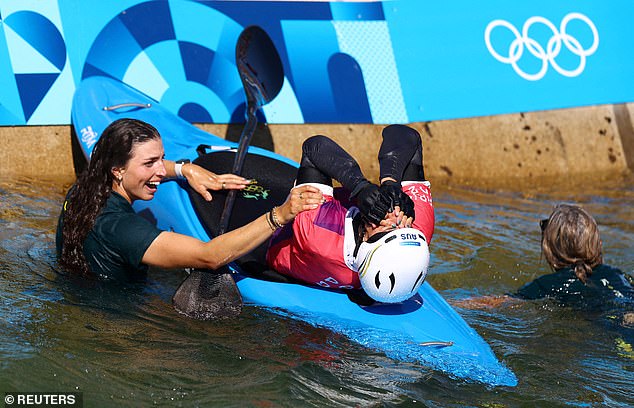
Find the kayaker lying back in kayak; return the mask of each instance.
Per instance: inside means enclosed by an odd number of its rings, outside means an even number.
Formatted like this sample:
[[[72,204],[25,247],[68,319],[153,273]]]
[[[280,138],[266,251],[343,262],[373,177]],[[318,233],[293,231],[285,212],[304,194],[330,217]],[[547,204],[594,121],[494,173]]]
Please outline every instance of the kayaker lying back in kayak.
[[[382,131],[383,140],[379,151],[380,187],[369,182],[363,175],[357,162],[337,144],[326,136],[314,136],[303,142],[301,162],[295,186],[316,186],[324,194],[325,202],[315,209],[301,213],[272,237],[267,254],[267,262],[272,269],[300,281],[324,287],[343,289],[362,289],[372,298],[363,300],[390,303],[403,301],[414,295],[426,277],[429,261],[429,246],[434,230],[434,212],[429,182],[424,177],[421,139],[417,131],[404,125],[390,125]],[[332,178],[340,182],[343,188],[333,189]]]
[[[136,200],[152,200],[162,180],[182,174],[194,189],[208,200],[212,198],[208,190],[242,189],[249,183],[245,178],[230,174],[217,175],[193,164],[179,165],[164,159],[164,151],[160,135],[152,125],[134,119],[119,119],[106,128],[94,147],[88,167],[71,188],[64,203],[58,225],[56,241],[60,265],[72,272],[87,276],[93,274],[100,277],[124,280],[136,279],[144,276],[149,265],[165,268],[199,268],[216,269],[246,254],[270,238],[276,227],[289,223],[299,212],[317,208],[324,198],[318,188],[308,185],[293,188],[285,202],[246,225],[207,242],[185,235],[161,230],[134,212],[131,204]]]

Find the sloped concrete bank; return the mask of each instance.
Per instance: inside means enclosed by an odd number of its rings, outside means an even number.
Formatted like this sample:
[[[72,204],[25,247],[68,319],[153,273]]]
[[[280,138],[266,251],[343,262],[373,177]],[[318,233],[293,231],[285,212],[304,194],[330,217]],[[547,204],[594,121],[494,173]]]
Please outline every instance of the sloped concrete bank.
[[[579,108],[410,124],[420,132],[423,138],[425,169],[428,178],[436,183],[507,188],[521,188],[526,185],[619,178],[634,171],[634,103],[617,105],[605,105]],[[70,126],[30,126],[26,127],[0,127],[0,178],[24,177],[70,181],[74,179],[73,155]],[[252,144],[271,149],[294,160],[299,160],[302,141],[314,134],[329,135],[355,156],[368,178],[378,178],[378,164],[376,158],[384,125],[311,124],[307,125],[281,125],[259,126]],[[200,125],[204,130],[237,141],[242,126],[232,125]]]

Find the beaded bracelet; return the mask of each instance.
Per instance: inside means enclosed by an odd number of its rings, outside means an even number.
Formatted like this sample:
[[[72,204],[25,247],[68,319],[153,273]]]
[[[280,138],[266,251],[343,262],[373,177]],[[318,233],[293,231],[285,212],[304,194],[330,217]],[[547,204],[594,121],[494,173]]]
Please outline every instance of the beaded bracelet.
[[[271,229],[272,231],[276,231],[277,229],[273,224],[271,220],[270,213],[271,215],[270,211],[265,217],[267,223]]]
[[[269,217],[271,222],[276,228],[277,229],[282,227],[284,225],[280,223],[276,213],[277,207],[273,207],[273,208],[269,213]]]

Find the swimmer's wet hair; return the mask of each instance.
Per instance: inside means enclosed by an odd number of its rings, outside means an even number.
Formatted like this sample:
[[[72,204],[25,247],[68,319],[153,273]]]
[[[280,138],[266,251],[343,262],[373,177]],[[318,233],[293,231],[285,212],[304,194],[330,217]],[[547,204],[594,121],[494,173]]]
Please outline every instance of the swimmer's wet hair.
[[[113,122],[103,131],[92,152],[89,164],[73,186],[64,205],[65,211],[62,231],[63,237],[63,245],[59,260],[61,266],[71,273],[87,276],[91,274],[88,263],[83,252],[83,244],[89,232],[93,227],[97,216],[101,211],[110,195],[114,179],[113,168],[125,166],[132,157],[136,146],[151,140],[160,139],[160,134],[151,124],[135,119],[123,118]]]
[[[542,252],[546,260],[553,269],[558,269],[569,267],[573,269],[577,277],[584,283],[591,274],[594,267],[602,263],[602,245],[597,224],[593,217],[579,206],[568,204],[559,204],[552,213],[542,231]]]

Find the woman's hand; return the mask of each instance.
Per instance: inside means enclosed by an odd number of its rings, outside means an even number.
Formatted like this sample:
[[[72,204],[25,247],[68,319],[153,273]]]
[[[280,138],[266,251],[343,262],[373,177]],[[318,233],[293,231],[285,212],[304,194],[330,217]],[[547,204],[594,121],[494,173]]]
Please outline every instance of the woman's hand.
[[[388,212],[383,220],[381,221],[379,226],[393,229],[398,228],[410,228],[415,218],[409,217],[401,210],[399,206],[396,206],[392,212]]]
[[[281,224],[286,224],[292,221],[300,212],[318,208],[318,206],[324,202],[323,194],[318,188],[308,185],[303,185],[292,189],[285,202],[276,209],[276,214]]]
[[[182,166],[182,172],[191,187],[196,191],[207,201],[212,201],[212,196],[209,190],[215,191],[225,189],[229,190],[233,189],[240,190],[245,188],[250,183],[246,178],[232,174],[226,174],[218,175],[202,167],[192,163],[188,163]]]

